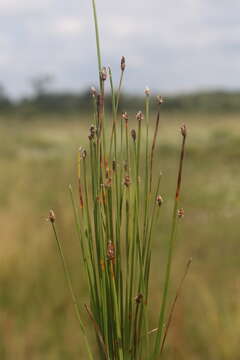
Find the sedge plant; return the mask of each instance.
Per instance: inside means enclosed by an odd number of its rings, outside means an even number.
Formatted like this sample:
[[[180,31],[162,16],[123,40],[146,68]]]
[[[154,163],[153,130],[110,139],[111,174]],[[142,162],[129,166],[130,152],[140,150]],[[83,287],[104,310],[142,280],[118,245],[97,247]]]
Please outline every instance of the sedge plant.
[[[92,88],[91,92],[93,101],[93,123],[90,127],[88,136],[89,142],[88,149],[80,148],[77,157],[77,174],[78,188],[76,197],[71,185],[69,188],[84,269],[89,288],[89,304],[80,307],[72,282],[68,266],[63,253],[61,240],[57,231],[55,213],[51,210],[49,214],[67,282],[86,347],[86,358],[93,360],[96,355],[90,345],[82,319],[82,312],[86,310],[90,322],[95,331],[98,348],[98,357],[102,360],[156,360],[161,358],[177,295],[170,311],[170,315],[167,318],[167,310],[173,252],[176,236],[178,219],[184,216],[184,212],[179,205],[183,164],[187,131],[185,124],[181,128],[180,135],[182,139],[176,190],[172,219],[171,233],[167,244],[166,265],[161,303],[159,307],[158,321],[154,330],[149,327],[148,305],[153,231],[156,226],[163,200],[160,194],[161,172],[156,178],[154,174],[155,150],[157,141],[160,118],[160,111],[163,101],[162,97],[157,97],[157,112],[153,135],[149,132],[150,116],[150,90],[146,87],[144,111],[137,111],[135,122],[136,128],[130,129],[130,116],[125,112],[119,116],[120,95],[126,64],[123,56],[120,65],[121,74],[119,84],[115,92],[111,69],[102,67],[99,34],[95,1],[92,0],[96,37],[99,78],[99,89]],[[111,126],[106,126],[107,117],[104,109],[105,89],[109,78],[112,100]]]

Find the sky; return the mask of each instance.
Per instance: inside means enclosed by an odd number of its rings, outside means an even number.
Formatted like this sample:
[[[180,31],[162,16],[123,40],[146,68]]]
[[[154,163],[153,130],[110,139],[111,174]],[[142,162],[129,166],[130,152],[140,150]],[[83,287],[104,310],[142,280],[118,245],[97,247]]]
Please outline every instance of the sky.
[[[142,92],[146,86],[160,93],[177,93],[211,89],[240,89],[240,0],[234,0],[120,0],[96,0],[98,12],[103,64],[112,68],[115,82],[118,82],[120,58],[123,54],[126,58],[126,69],[124,89],[131,92]],[[52,89],[78,91],[96,84],[98,78],[94,29],[91,5],[91,0],[0,0],[0,82],[11,96],[20,97],[31,92],[31,81],[34,77],[49,74],[53,75]]]

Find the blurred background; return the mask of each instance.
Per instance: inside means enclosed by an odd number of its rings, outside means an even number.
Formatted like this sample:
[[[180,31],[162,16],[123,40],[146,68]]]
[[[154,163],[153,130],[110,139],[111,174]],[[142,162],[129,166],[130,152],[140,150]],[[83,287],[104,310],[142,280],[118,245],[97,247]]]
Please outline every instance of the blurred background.
[[[116,87],[119,80],[121,55],[125,55],[127,64],[120,110],[130,112],[130,122],[134,123],[134,114],[144,107],[144,88],[150,86],[152,93],[152,125],[155,118],[154,96],[160,94],[165,98],[161,118],[157,152],[156,174],[160,168],[163,173],[162,192],[165,210],[155,231],[154,240],[151,293],[152,297],[151,306],[153,319],[161,299],[161,277],[165,259],[163,243],[169,233],[180,141],[179,127],[184,121],[188,126],[187,153],[184,170],[182,200],[185,216],[180,226],[174,261],[171,296],[173,297],[189,257],[194,259],[176,309],[166,348],[165,359],[212,360],[235,360],[239,359],[240,315],[239,239],[240,197],[240,25],[239,21],[240,5],[239,0],[187,0],[162,2],[158,0],[137,0],[113,2],[105,0],[97,2],[104,65],[112,67]],[[85,359],[84,347],[74,314],[50,227],[46,220],[50,207],[55,209],[67,257],[69,261],[81,305],[88,301],[87,286],[82,270],[80,253],[75,236],[68,184],[76,185],[76,151],[80,145],[87,146],[88,129],[93,120],[91,116],[92,102],[89,93],[90,86],[97,85],[98,79],[93,20],[90,0],[44,0],[37,2],[30,0],[0,0],[0,200],[0,231],[1,237],[0,268],[0,357],[4,360],[45,360]],[[110,111],[111,101],[106,96],[106,109]]]

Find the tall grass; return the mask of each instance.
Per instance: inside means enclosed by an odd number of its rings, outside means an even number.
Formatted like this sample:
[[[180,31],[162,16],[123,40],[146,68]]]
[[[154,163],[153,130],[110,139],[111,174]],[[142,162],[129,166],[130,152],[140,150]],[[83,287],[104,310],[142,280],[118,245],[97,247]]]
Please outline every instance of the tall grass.
[[[119,107],[121,90],[126,64],[122,56],[120,67],[121,74],[119,84],[115,92],[111,69],[102,68],[99,34],[95,1],[92,0],[96,37],[99,78],[99,91],[92,87],[93,111],[93,123],[90,127],[88,136],[89,142],[88,150],[80,147],[77,160],[78,188],[78,196],[75,196],[73,189],[69,188],[74,214],[76,227],[89,288],[89,305],[85,304],[85,309],[95,330],[100,359],[118,360],[143,359],[155,360],[161,358],[175,302],[165,326],[174,245],[176,238],[178,220],[185,213],[179,207],[182,174],[186,137],[187,133],[185,124],[181,128],[182,141],[175,198],[172,219],[171,233],[169,237],[163,290],[156,329],[149,328],[148,304],[152,246],[152,234],[163,206],[163,200],[160,194],[161,173],[154,179],[153,170],[158,166],[154,156],[158,135],[161,108],[163,101],[162,97],[157,97],[157,109],[155,127],[152,138],[149,130],[150,118],[150,90],[146,87],[144,111],[138,111],[134,123],[137,127],[130,130],[130,116],[125,112],[119,117]],[[86,343],[86,352],[89,359],[93,359],[95,355],[91,349],[81,317],[81,309],[76,297],[56,226],[55,213],[51,210],[49,216],[53,229],[68,285],[82,333]],[[112,99],[111,130],[106,124],[107,117],[104,110],[105,87],[109,77]]]

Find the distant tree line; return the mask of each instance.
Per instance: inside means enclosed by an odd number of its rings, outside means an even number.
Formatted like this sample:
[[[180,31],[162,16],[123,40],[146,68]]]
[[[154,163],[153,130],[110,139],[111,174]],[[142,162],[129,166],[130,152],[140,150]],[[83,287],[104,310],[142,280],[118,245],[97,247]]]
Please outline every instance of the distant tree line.
[[[70,114],[85,113],[91,111],[93,103],[90,91],[84,91],[80,93],[64,92],[56,92],[47,90],[46,86],[52,79],[47,77],[43,79],[34,79],[32,83],[33,95],[19,100],[15,101],[8,96],[1,85],[0,88],[0,115],[18,115],[24,117],[30,117],[37,114],[47,113],[62,114]],[[240,92],[217,91],[213,92],[203,92],[188,94],[167,96],[163,107],[163,111],[174,112],[172,111],[189,112],[218,113],[233,112],[237,113],[240,112]],[[142,95],[123,94],[121,97],[121,102],[120,111],[135,112],[143,108],[144,100]],[[107,94],[105,100],[105,107],[106,111],[111,109],[112,104],[110,95]],[[152,96],[152,101],[154,105],[154,96]]]

